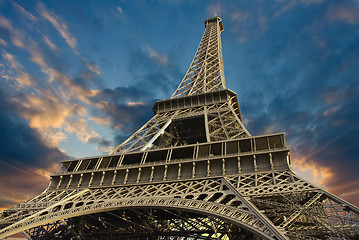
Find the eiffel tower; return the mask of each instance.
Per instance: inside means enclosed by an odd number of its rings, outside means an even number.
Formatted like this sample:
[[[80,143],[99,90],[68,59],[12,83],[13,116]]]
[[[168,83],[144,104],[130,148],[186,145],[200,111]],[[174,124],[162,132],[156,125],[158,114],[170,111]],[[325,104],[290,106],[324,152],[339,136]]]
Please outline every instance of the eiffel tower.
[[[205,19],[205,31],[193,60],[181,83],[170,99],[156,102],[153,107],[154,117],[112,152],[105,156],[66,160],[62,162],[62,170],[51,175],[51,182],[47,189],[39,196],[1,212],[0,225],[0,239],[20,232],[29,239],[306,239],[359,239],[359,208],[295,175],[291,170],[290,152],[285,143],[284,133],[255,136],[251,136],[243,124],[236,93],[225,87],[220,34],[224,31],[221,17]]]

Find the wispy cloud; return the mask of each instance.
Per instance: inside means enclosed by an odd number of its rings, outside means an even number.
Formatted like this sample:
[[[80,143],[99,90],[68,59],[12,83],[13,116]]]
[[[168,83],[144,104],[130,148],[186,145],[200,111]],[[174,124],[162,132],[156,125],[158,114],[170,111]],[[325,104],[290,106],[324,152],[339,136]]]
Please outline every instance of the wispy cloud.
[[[88,69],[88,70],[97,75],[100,75],[101,73],[97,65],[95,64],[93,64],[89,62],[86,60],[84,61],[86,61],[86,65]]]
[[[123,13],[123,9],[119,6],[117,6],[116,9],[121,15]]]
[[[14,56],[4,50],[1,53],[2,56],[4,60],[5,64],[9,65],[7,66],[5,66],[9,71],[10,69],[15,72],[14,73],[15,76],[10,76],[8,75],[7,79],[14,79],[16,82],[17,86],[22,87],[26,86],[30,86],[33,84],[28,73],[23,72],[22,68],[24,68],[16,61],[15,56]]]
[[[59,48],[53,43],[51,41],[47,36],[44,36],[43,39],[44,43],[52,50],[56,53],[60,52],[59,51]]]
[[[207,8],[207,12],[212,16],[210,17],[218,16],[222,14],[223,14],[223,9],[221,4],[211,4],[213,5],[209,5]]]
[[[13,97],[12,100],[18,107],[19,113],[23,118],[28,120],[30,127],[37,130],[43,137],[44,143],[51,147],[59,147],[59,144],[66,139],[65,134],[75,134],[80,141],[87,142],[91,139],[95,138],[99,138],[99,135],[90,129],[84,119],[88,113],[87,109],[76,101],[95,107],[97,103],[93,103],[89,98],[95,95],[96,91],[75,83],[72,76],[68,76],[49,65],[38,44],[29,37],[26,43],[21,32],[15,29],[7,19],[0,17],[0,25],[5,27],[19,39],[17,46],[22,48],[30,54],[30,60],[40,67],[41,71],[47,75],[48,84],[52,84],[53,88],[45,89],[41,88],[31,81],[31,76],[27,73],[23,71],[23,67],[17,62],[14,56],[7,52],[3,51],[2,56],[5,61],[7,72],[2,71],[2,76],[9,80],[14,79],[19,87],[27,86],[32,88],[29,93],[25,92]],[[82,77],[90,80],[93,76],[88,74],[99,75],[100,71],[95,64],[93,64],[84,57],[80,57],[80,61],[85,62],[85,69]],[[42,14],[57,27],[60,27],[59,31],[64,31],[65,38],[67,27],[59,23],[51,14],[46,11],[42,4]],[[44,41],[53,51],[60,51],[45,35]],[[11,76],[9,71],[14,71]]]
[[[168,58],[164,55],[162,55],[155,51],[155,50],[148,46],[146,46],[146,49],[149,54],[150,58],[151,58],[164,65],[167,65],[169,62]]]
[[[94,116],[89,119],[93,121],[94,121],[98,124],[102,125],[111,126],[111,122],[112,122],[110,117],[96,117]]]
[[[324,2],[326,0],[300,0],[301,2],[307,5],[314,4],[319,4]]]
[[[326,17],[332,22],[337,21],[341,21],[345,22],[349,24],[357,24],[359,20],[359,16],[358,7],[352,3],[351,3],[347,1],[342,1],[344,2],[339,2],[329,8]]]
[[[57,16],[54,13],[47,10],[44,4],[40,3],[39,4],[38,6],[40,15],[51,23],[55,29],[59,32],[66,42],[72,49],[76,54],[79,54],[77,48],[77,42],[76,38],[71,35],[68,28],[67,24],[64,22]]]
[[[249,13],[241,11],[236,11],[231,14],[231,19],[235,21],[239,21],[240,22],[249,18]]]
[[[0,44],[5,47],[7,47],[7,42],[0,38]]]
[[[276,1],[282,3],[280,4],[281,6],[279,10],[275,13],[274,14],[274,18],[275,18],[292,9],[298,2],[297,0],[288,0],[284,1],[282,0],[278,0]]]
[[[21,6],[18,4],[13,2],[14,7],[21,13],[27,17],[27,18],[33,22],[37,21],[37,18],[26,10]]]
[[[24,45],[24,37],[23,33],[13,27],[9,20],[4,17],[0,15],[0,28],[3,28],[7,30],[5,31],[8,31],[10,38],[13,44],[18,47],[23,47]]]

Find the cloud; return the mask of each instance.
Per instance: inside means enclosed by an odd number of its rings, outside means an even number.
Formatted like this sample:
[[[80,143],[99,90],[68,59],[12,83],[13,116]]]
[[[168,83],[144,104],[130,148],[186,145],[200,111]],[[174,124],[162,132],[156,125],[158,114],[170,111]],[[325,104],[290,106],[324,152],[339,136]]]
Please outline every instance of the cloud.
[[[77,42],[76,38],[71,35],[68,29],[68,26],[62,21],[54,13],[47,10],[44,4],[40,3],[39,3],[38,7],[40,15],[51,23],[55,29],[59,32],[66,42],[72,49],[76,54],[79,54],[77,50]]]
[[[145,104],[142,102],[128,102],[127,105],[132,106],[140,106]]]
[[[279,1],[277,0],[277,2],[283,3],[285,4],[281,4],[281,6],[279,10],[274,14],[274,18],[275,18],[290,10],[297,4],[297,0],[291,0],[285,1],[279,0]]]
[[[111,126],[111,118],[107,117],[106,118],[102,117],[97,117],[93,116],[89,119],[93,121],[94,121],[98,124],[103,125]],[[116,126],[115,128],[117,128]]]
[[[0,156],[0,162],[1,166],[0,171],[0,208],[6,208],[15,203],[29,199],[42,191],[48,185],[48,173],[54,170],[60,160],[68,158],[65,154],[56,148],[47,146],[43,141],[41,135],[35,130],[29,127],[26,122],[16,113],[17,106],[8,100],[11,99],[6,92],[0,90],[0,107],[2,111],[0,113],[0,137],[1,141]]]
[[[53,44],[47,36],[45,36],[44,35],[43,40],[47,46],[51,49],[56,53],[60,52],[59,51],[59,48],[54,44]]]
[[[329,101],[329,107],[327,101],[323,98],[322,102],[318,101],[310,104],[310,108],[300,110],[306,102],[302,102],[306,96],[300,93],[290,95],[286,97],[277,97],[268,101],[271,102],[267,110],[259,110],[260,113],[249,113],[250,120],[246,126],[250,130],[255,129],[257,133],[262,134],[270,132],[286,132],[287,141],[291,146],[293,165],[300,168],[303,171],[311,171],[314,177],[314,183],[327,187],[329,191],[341,196],[355,204],[359,203],[355,197],[354,185],[350,184],[351,187],[344,187],[344,185],[357,180],[357,150],[359,146],[358,136],[359,132],[359,123],[355,120],[359,118],[359,89],[351,88],[345,90],[342,88],[341,98],[337,98],[335,102]],[[248,107],[243,105],[242,100],[242,112],[244,118],[248,118]],[[320,90],[316,91],[314,87],[308,95],[319,96]],[[253,104],[251,108],[258,110]],[[270,115],[264,114],[269,111]]]
[[[31,76],[23,71],[21,66],[10,53],[3,51],[2,56],[5,60],[7,72],[2,71],[3,77],[9,79],[15,79],[19,87],[27,86],[32,88],[30,92],[19,92],[11,98],[16,105],[19,113],[23,118],[28,120],[31,128],[35,129],[41,133],[44,141],[50,146],[54,146],[58,147],[60,143],[66,139],[64,133],[76,134],[80,141],[88,142],[90,138],[98,137],[98,134],[89,129],[86,122],[84,120],[88,112],[86,108],[81,103],[92,106],[96,106],[88,99],[97,92],[86,87],[76,83],[75,78],[67,75],[48,65],[50,63],[37,44],[29,38],[29,43],[21,45],[23,49],[30,53],[31,61],[39,66],[42,72],[48,75],[47,83],[53,86],[47,89],[43,88],[31,81]],[[91,63],[85,58],[81,56],[80,60],[84,65],[84,69],[76,79],[85,79],[90,80],[99,75],[100,73],[96,65]],[[10,74],[12,70],[14,73],[14,78]],[[7,26],[11,26],[10,22]]]
[[[89,80],[86,84],[100,74],[98,67],[83,56],[78,59],[82,64],[83,68],[78,77],[68,76],[64,71],[61,55],[53,55],[41,46],[50,47],[55,54],[59,49],[46,35],[42,39],[47,45],[38,44],[30,34],[26,39],[20,30],[15,29],[7,19],[0,17],[0,28],[7,33],[6,38],[10,39],[13,44],[29,53],[31,61],[40,67],[45,76],[35,77],[26,72],[26,68],[18,62],[12,54],[3,50],[1,54],[4,61],[1,67],[7,71],[1,71],[2,77],[9,80],[14,79],[15,84],[2,83],[9,93],[1,92],[1,110],[0,116],[2,147],[0,153],[1,164],[0,175],[0,183],[7,183],[5,187],[1,184],[0,201],[0,208],[6,208],[15,203],[27,200],[44,190],[49,182],[48,175],[58,167],[59,161],[69,157],[59,149],[59,144],[67,139],[69,135],[73,134],[78,137],[80,141],[88,142],[95,141],[104,149],[106,145],[106,141],[102,139],[93,130],[89,129],[86,120],[88,112],[86,104],[92,106],[92,102],[88,98],[97,92],[77,83],[84,83],[78,80],[84,78]],[[72,47],[76,47],[75,43],[69,34],[65,25],[58,21],[56,16],[42,10],[43,16],[53,24]],[[27,87],[25,91],[18,91],[19,87]],[[26,62],[26,58],[21,60]],[[7,195],[3,193],[13,193]]]
[[[100,138],[99,134],[95,132],[89,128],[85,119],[80,118],[75,121],[70,121],[72,120],[66,121],[66,123],[65,128],[66,132],[76,134],[79,140],[85,143],[88,143],[91,139],[95,139]]]
[[[107,154],[111,152],[115,149],[116,145],[115,147],[112,142],[108,141],[102,139],[102,140],[99,141],[97,149],[98,150],[102,152]]]
[[[339,21],[343,21],[349,24],[357,24],[359,19],[358,7],[354,5],[348,1],[344,1],[332,6],[329,8],[326,17],[332,22]]]
[[[92,118],[94,121],[111,126],[113,129],[117,129],[121,128],[121,131],[125,131],[128,134],[133,133],[143,123],[150,118],[149,114],[151,114],[151,104],[153,104],[155,100],[150,98],[144,94],[141,93],[145,91],[141,88],[131,87],[126,88],[124,87],[118,87],[114,89],[106,89],[99,91],[97,95],[92,98],[92,101],[97,103],[98,110],[95,113],[100,114],[104,115],[101,117]],[[141,104],[128,104],[128,102],[134,102],[141,99],[145,102]]]
[[[29,94],[18,95],[16,99],[12,101],[17,104],[19,110],[19,114],[25,119],[29,120],[29,126],[34,129],[38,130],[43,136],[43,141],[52,146],[58,147],[60,143],[66,139],[65,134],[75,134],[79,140],[85,143],[89,142],[90,139],[95,138],[99,138],[98,134],[89,128],[86,120],[88,112],[87,108],[84,107],[79,104],[75,103],[76,99],[72,98],[66,99],[66,96],[49,90],[41,89],[37,95]]]
[[[26,86],[30,86],[33,84],[32,82],[29,74],[22,71],[22,66],[16,61],[15,56],[3,50],[2,52],[1,50],[1,55],[3,59],[6,66],[3,66],[6,68],[13,71],[13,74],[9,71],[7,79],[12,79],[16,81],[17,86],[22,87]],[[15,76],[10,76],[10,75],[14,75]]]
[[[47,74],[49,78],[49,82],[55,81],[68,91],[62,91],[62,94],[66,95],[70,99],[75,97],[79,99],[86,104],[91,104],[87,97],[93,96],[97,92],[89,89],[87,87],[76,83],[76,77],[68,76],[64,73],[48,65],[44,55],[39,50],[36,44],[32,42],[30,47],[26,49],[31,55],[31,60],[35,63],[40,66],[43,73]],[[86,78],[88,83],[94,76],[99,74],[99,70],[93,65],[88,62],[85,62],[86,66],[79,76],[79,79]],[[80,61],[88,61],[82,57]]]
[[[274,20],[270,18],[267,29],[259,39],[255,37],[259,32],[259,27],[247,28],[247,36],[251,36],[251,41],[246,41],[238,53],[238,64],[227,65],[227,73],[235,69],[241,68],[240,75],[235,77],[242,80],[233,83],[241,90],[239,94],[242,114],[248,130],[254,135],[272,132],[286,132],[286,143],[291,146],[291,155],[294,167],[312,173],[314,183],[325,187],[331,192],[355,204],[359,204],[355,185],[358,174],[357,167],[359,143],[359,124],[357,120],[359,116],[359,90],[357,74],[359,53],[356,41],[358,33],[354,29],[352,24],[341,24],[339,28],[333,27],[333,22],[328,21],[327,13],[340,3],[324,2],[313,5],[299,5],[290,9],[291,15],[283,14]],[[277,8],[266,11],[267,16],[271,16]],[[247,18],[239,18],[248,23],[252,15]],[[319,47],[317,39],[323,43]],[[333,36],[344,36],[339,38],[333,38]],[[306,16],[303,20],[300,16]]]
[[[117,6],[116,9],[121,15],[123,13],[123,9],[119,6]]]
[[[323,0],[301,0],[301,2],[307,5],[313,4],[317,4],[322,3],[325,1]]]
[[[100,75],[101,73],[99,70],[97,65],[95,64],[93,64],[89,62],[85,59],[87,68],[89,71],[97,75]]]
[[[27,18],[33,22],[37,21],[37,18],[26,10],[21,6],[20,5],[13,2],[14,7],[21,13],[27,17]]]
[[[29,199],[34,197],[39,194],[48,186],[49,182],[49,175],[45,176],[41,174],[37,173],[37,169],[30,166],[24,165],[22,167],[26,168],[26,171],[21,171],[19,168],[7,163],[1,162],[2,169],[0,171],[1,174],[0,179],[0,209],[6,209],[20,202],[23,202]]]
[[[212,4],[213,5],[209,5],[207,8],[207,12],[209,13],[211,17],[218,16],[222,14],[223,14],[222,7],[220,4]]]
[[[235,21],[239,21],[240,22],[249,18],[249,14],[245,12],[241,11],[236,11],[231,14],[231,19]]]
[[[19,30],[15,29],[9,21],[9,20],[2,16],[0,16],[0,29],[3,28],[1,29],[5,30],[4,35],[9,37],[14,45],[18,47],[23,47],[24,45],[24,35]]]
[[[7,42],[0,38],[0,44],[5,47],[7,47],[8,43],[7,45]]]
[[[15,60],[14,56],[4,50],[2,55],[7,65],[2,64],[1,74],[3,78],[8,80],[13,79],[17,80],[17,85],[4,85],[12,90],[12,96],[8,96],[16,108],[17,114],[28,121],[28,126],[40,134],[40,138],[46,146],[51,147],[59,148],[61,143],[67,140],[67,136],[74,135],[81,141],[85,143],[94,143],[99,145],[103,151],[106,147],[105,140],[100,137],[98,133],[89,128],[88,124],[89,112],[102,106],[102,101],[98,102],[94,102],[89,98],[96,95],[97,91],[89,89],[89,86],[96,84],[100,81],[99,77],[101,73],[97,65],[85,57],[79,55],[75,48],[76,46],[68,31],[67,26],[59,20],[55,14],[47,11],[44,5],[40,4],[39,7],[41,15],[46,19],[51,22],[54,26],[74,49],[76,54],[76,59],[82,67],[77,75],[67,74],[68,67],[64,65],[68,61],[64,61],[58,47],[45,35],[42,39],[47,45],[42,45],[35,41],[31,35],[27,38],[23,38],[23,33],[13,27],[9,21],[4,18],[0,18],[0,27],[3,26],[10,34],[11,39],[17,38],[21,40],[17,46],[29,53],[31,62],[36,64],[44,74],[41,78],[35,77],[36,81],[31,82],[32,77],[24,71],[22,66]],[[15,88],[18,86],[28,86],[27,90],[22,92]],[[52,49],[52,53],[48,51],[46,46]]]
[[[333,173],[331,169],[331,168],[321,166],[315,162],[314,162],[310,160],[313,160],[308,157],[302,155],[299,157],[304,157],[300,159],[296,158],[293,158],[292,161],[294,166],[299,168],[302,171],[307,172],[309,171],[313,176],[313,184],[319,185],[321,187],[325,186],[326,182],[327,179],[333,177]]]
[[[277,4],[277,5],[279,8],[279,10],[274,13],[273,17],[275,18],[289,11],[294,9],[298,4],[310,5],[315,4],[319,4],[324,2],[324,0],[276,0]]]
[[[151,58],[164,65],[167,65],[169,62],[168,58],[165,56],[160,54],[148,46],[147,45],[146,49],[149,54],[150,58]]]

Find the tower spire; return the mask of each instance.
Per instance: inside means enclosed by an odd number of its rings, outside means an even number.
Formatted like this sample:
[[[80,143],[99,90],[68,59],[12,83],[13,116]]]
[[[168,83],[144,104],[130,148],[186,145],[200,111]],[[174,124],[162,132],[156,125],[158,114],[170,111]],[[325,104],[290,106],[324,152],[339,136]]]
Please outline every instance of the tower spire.
[[[243,124],[236,94],[225,87],[225,79],[224,75],[221,40],[220,35],[224,31],[222,19],[218,16],[204,20],[205,30],[192,62],[188,70],[180,84],[170,99],[156,102],[153,108],[155,116],[136,132],[114,150],[111,154],[122,152],[144,151],[148,149],[154,149],[184,145],[192,143],[209,142],[221,140],[240,138],[251,136]]]
[[[225,89],[225,81],[223,67],[222,48],[220,35],[224,30],[222,20],[219,16],[205,19],[205,31],[191,64],[183,79],[175,92],[171,98],[175,98],[217,91]]]

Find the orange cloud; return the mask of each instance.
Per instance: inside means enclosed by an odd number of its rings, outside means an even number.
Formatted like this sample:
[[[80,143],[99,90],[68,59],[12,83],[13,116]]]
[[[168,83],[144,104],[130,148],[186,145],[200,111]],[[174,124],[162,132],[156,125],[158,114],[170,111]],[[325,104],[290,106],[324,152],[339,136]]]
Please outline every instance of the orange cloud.
[[[43,191],[47,186],[49,182],[49,175],[46,176],[38,174],[36,169],[26,166],[26,167],[21,165],[17,166],[4,161],[0,160],[2,168],[2,174],[0,177],[0,200],[6,200],[10,203],[4,206],[0,206],[0,209],[5,209],[11,206],[15,203],[23,202],[35,196]]]
[[[95,121],[97,124],[110,126],[111,124],[111,119],[109,118],[91,117],[90,120]]]
[[[31,86],[33,84],[30,78],[29,74],[26,73],[22,71],[22,66],[18,63],[13,55],[3,50],[1,55],[8,65],[8,69],[12,69],[14,72],[15,77],[10,77],[8,78],[14,79],[19,87],[27,86]]]
[[[310,160],[306,157],[300,156],[299,158],[298,156],[292,160],[294,168],[298,167],[300,171],[309,173],[312,177],[315,185],[316,184],[321,186],[325,186],[328,181],[333,175],[331,168],[319,165],[319,164],[311,160]]]
[[[295,153],[296,157],[293,160],[293,169],[298,168],[304,175],[308,173],[313,180],[313,183],[325,188],[329,191],[337,195],[354,204],[358,205],[359,201],[357,198],[358,193],[359,179],[354,181],[342,183],[335,180],[338,176],[338,172],[335,166],[325,165],[325,163],[321,163],[315,159],[316,155],[327,148],[336,141],[343,137],[352,130],[352,128],[342,133],[321,147],[318,148],[314,151],[306,153]]]
[[[12,166],[6,165],[2,163],[2,167],[10,173],[5,175],[0,176],[0,200],[6,204],[0,205],[0,210],[6,209],[14,205],[14,204],[26,201],[34,197],[39,194],[48,186],[50,177],[38,174],[34,170],[30,170],[32,173],[18,171],[18,168],[15,172]]]
[[[77,135],[78,139],[83,142],[86,143],[91,139],[101,138],[100,137],[96,132],[95,132],[88,127],[86,122],[85,119],[78,119],[75,121],[66,121],[65,129],[68,133],[72,133]]]
[[[64,151],[60,149],[59,144],[67,139],[67,135],[63,132],[61,131],[51,130],[47,130],[43,135],[45,139],[44,143],[45,142],[47,146],[57,148],[61,151],[63,152]]]
[[[46,131],[49,128],[59,128],[69,116],[71,111],[65,103],[61,103],[58,98],[52,95],[50,91],[43,90],[38,96],[30,94],[25,95],[25,102],[18,102],[18,104],[22,106],[23,110],[21,114],[22,116],[30,121],[29,123],[30,127],[39,129],[42,132]]]
[[[31,94],[24,93],[21,98],[15,97],[11,100],[19,106],[21,116],[29,121],[29,126],[40,133],[47,146],[59,148],[59,143],[66,140],[66,133],[75,134],[80,141],[87,142],[93,138],[99,138],[99,135],[88,127],[86,119],[88,105],[89,106],[102,109],[105,103],[99,103],[93,102],[89,99],[99,93],[99,90],[92,90],[77,84],[73,80],[73,78],[49,66],[43,55],[39,50],[38,43],[27,37],[27,43],[21,32],[12,27],[11,23],[5,18],[0,15],[0,26],[8,29],[11,34],[13,44],[27,51],[31,55],[30,60],[39,66],[42,72],[48,76],[47,82],[54,87],[46,89],[41,89],[32,82],[30,76],[22,70],[22,67],[10,53],[4,52],[2,54],[8,65],[6,69],[10,69],[16,74],[11,74],[1,70],[1,75],[6,79],[12,80],[12,75],[16,75],[14,79],[18,86],[25,86],[32,87]],[[41,16],[50,22],[65,40],[75,53],[79,55],[76,48],[77,41],[69,32],[67,25],[61,21],[55,14],[47,10],[41,2],[38,6]],[[87,69],[81,75],[85,78],[101,74],[97,66],[91,63],[85,58],[81,56],[81,60],[85,62]],[[45,35],[42,40],[54,51],[58,51],[57,46],[52,43]],[[17,6],[17,10],[24,11],[21,6]]]
[[[29,120],[29,125],[30,127],[38,130],[44,138],[46,144],[53,147],[58,145],[67,138],[65,133],[76,134],[79,140],[86,143],[93,138],[99,138],[99,135],[88,127],[86,120],[84,118],[87,114],[87,109],[80,105],[71,102],[71,100],[64,100],[60,97],[55,95],[50,91],[41,90],[38,96],[30,94],[25,95],[25,100],[17,101],[19,100],[14,100],[22,107],[22,111],[20,113],[24,118]]]

